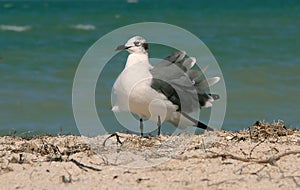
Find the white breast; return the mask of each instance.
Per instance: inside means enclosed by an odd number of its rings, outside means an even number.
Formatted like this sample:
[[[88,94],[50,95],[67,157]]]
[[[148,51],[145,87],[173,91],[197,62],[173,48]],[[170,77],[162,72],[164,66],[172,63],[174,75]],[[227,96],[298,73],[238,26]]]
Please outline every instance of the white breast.
[[[129,111],[133,113],[137,114],[141,117],[149,118],[153,120],[157,120],[157,115],[160,115],[163,121],[167,117],[168,113],[173,113],[177,108],[162,94],[151,88],[152,75],[149,71],[152,67],[147,60],[139,59],[141,57],[130,57],[135,54],[131,54],[128,58],[125,68],[119,76],[113,87],[116,97],[116,101],[114,102],[113,111]],[[131,60],[139,60],[138,62],[134,62]]]

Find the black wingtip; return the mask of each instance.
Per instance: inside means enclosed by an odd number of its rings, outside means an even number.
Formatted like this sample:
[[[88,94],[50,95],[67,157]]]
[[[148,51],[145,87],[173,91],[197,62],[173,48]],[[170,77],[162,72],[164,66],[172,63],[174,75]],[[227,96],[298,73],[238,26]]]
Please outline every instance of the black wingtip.
[[[214,131],[214,129],[199,121],[198,120],[196,127],[199,128],[204,129],[208,131]]]
[[[215,100],[221,99],[219,98],[221,97],[217,94],[207,94],[210,96]]]
[[[209,131],[215,131],[213,128],[209,127],[208,126],[206,130]]]
[[[198,121],[195,119],[191,117],[187,114],[183,112],[181,112],[182,115],[191,121],[194,122],[196,127],[199,128],[209,131],[214,131],[214,129],[199,121]]]

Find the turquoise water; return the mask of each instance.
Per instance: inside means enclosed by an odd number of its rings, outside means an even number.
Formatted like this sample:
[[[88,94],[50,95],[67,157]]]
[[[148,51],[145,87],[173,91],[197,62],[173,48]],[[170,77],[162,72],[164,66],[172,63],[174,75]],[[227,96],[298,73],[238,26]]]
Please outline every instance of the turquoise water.
[[[300,68],[300,1],[271,0],[267,1],[215,1],[211,3],[207,1],[140,1],[136,3],[129,3],[125,1],[29,1],[0,1],[0,135],[16,132],[20,134],[29,132],[33,134],[46,133],[56,134],[61,131],[67,134],[78,134],[72,111],[72,84],[76,69],[82,57],[91,45],[108,32],[123,26],[139,22],[163,22],[179,26],[188,30],[197,36],[205,43],[215,56],[223,72],[228,95],[227,110],[223,128],[229,130],[236,130],[246,128],[257,120],[273,121],[279,119],[284,120],[287,126],[299,128],[300,78],[299,72]],[[107,125],[111,125],[110,132],[121,130],[110,111],[110,102],[104,94],[110,93],[113,78],[109,78],[107,82],[97,84],[96,98],[98,111],[105,116],[104,120]],[[108,76],[115,77],[123,69],[108,65],[106,71]],[[156,53],[163,56],[169,54],[168,49],[162,48],[156,48]],[[122,60],[126,59],[126,53],[122,52],[114,59]]]

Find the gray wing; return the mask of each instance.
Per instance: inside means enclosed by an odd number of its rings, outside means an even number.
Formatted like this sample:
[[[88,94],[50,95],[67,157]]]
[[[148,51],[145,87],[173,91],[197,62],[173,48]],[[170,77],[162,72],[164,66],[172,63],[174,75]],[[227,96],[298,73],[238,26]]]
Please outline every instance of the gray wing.
[[[174,104],[178,105],[178,111],[188,112],[187,113],[195,111],[200,108],[206,105],[209,100],[218,99],[219,97],[218,95],[205,93],[204,89],[218,82],[219,78],[215,77],[210,79],[200,79],[198,78],[204,74],[198,70],[193,70],[192,68],[196,62],[196,59],[192,57],[188,58],[185,58],[186,53],[183,51],[178,51],[167,57],[161,62],[152,69],[150,71],[153,76],[151,87],[157,91],[162,93]]]

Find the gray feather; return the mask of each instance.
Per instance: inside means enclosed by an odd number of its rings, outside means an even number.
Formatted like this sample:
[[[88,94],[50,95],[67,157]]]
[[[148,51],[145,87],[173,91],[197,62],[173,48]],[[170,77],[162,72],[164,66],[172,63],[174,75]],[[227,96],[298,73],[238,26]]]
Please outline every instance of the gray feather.
[[[167,57],[157,65],[153,68],[150,71],[153,77],[151,87],[157,91],[163,93],[173,104],[178,105],[178,111],[183,111],[188,113],[194,111],[199,108],[199,103],[201,108],[203,106],[212,98],[209,94],[205,93],[205,88],[209,87],[219,81],[219,77],[216,77],[209,79],[200,80],[196,81],[196,79],[203,75],[203,71],[195,70],[191,69],[196,62],[196,58],[188,58],[184,59],[186,53],[183,51],[178,51]],[[207,70],[206,66],[203,70]]]
[[[217,83],[220,79],[219,77],[214,77],[212,78],[205,79],[197,82],[196,83],[195,87],[196,86],[199,88],[204,89],[209,87]]]
[[[179,62],[185,57],[186,53],[185,51],[179,51],[175,52],[171,55],[165,58],[165,60],[170,61],[168,62],[174,63]]]
[[[186,67],[187,70],[189,70],[193,67],[196,62],[196,58],[192,57],[188,58],[186,58],[183,62],[182,64],[185,68]]]
[[[202,75],[202,72],[197,70],[189,70],[188,69],[187,74],[192,81],[196,81],[194,80],[198,78]]]

